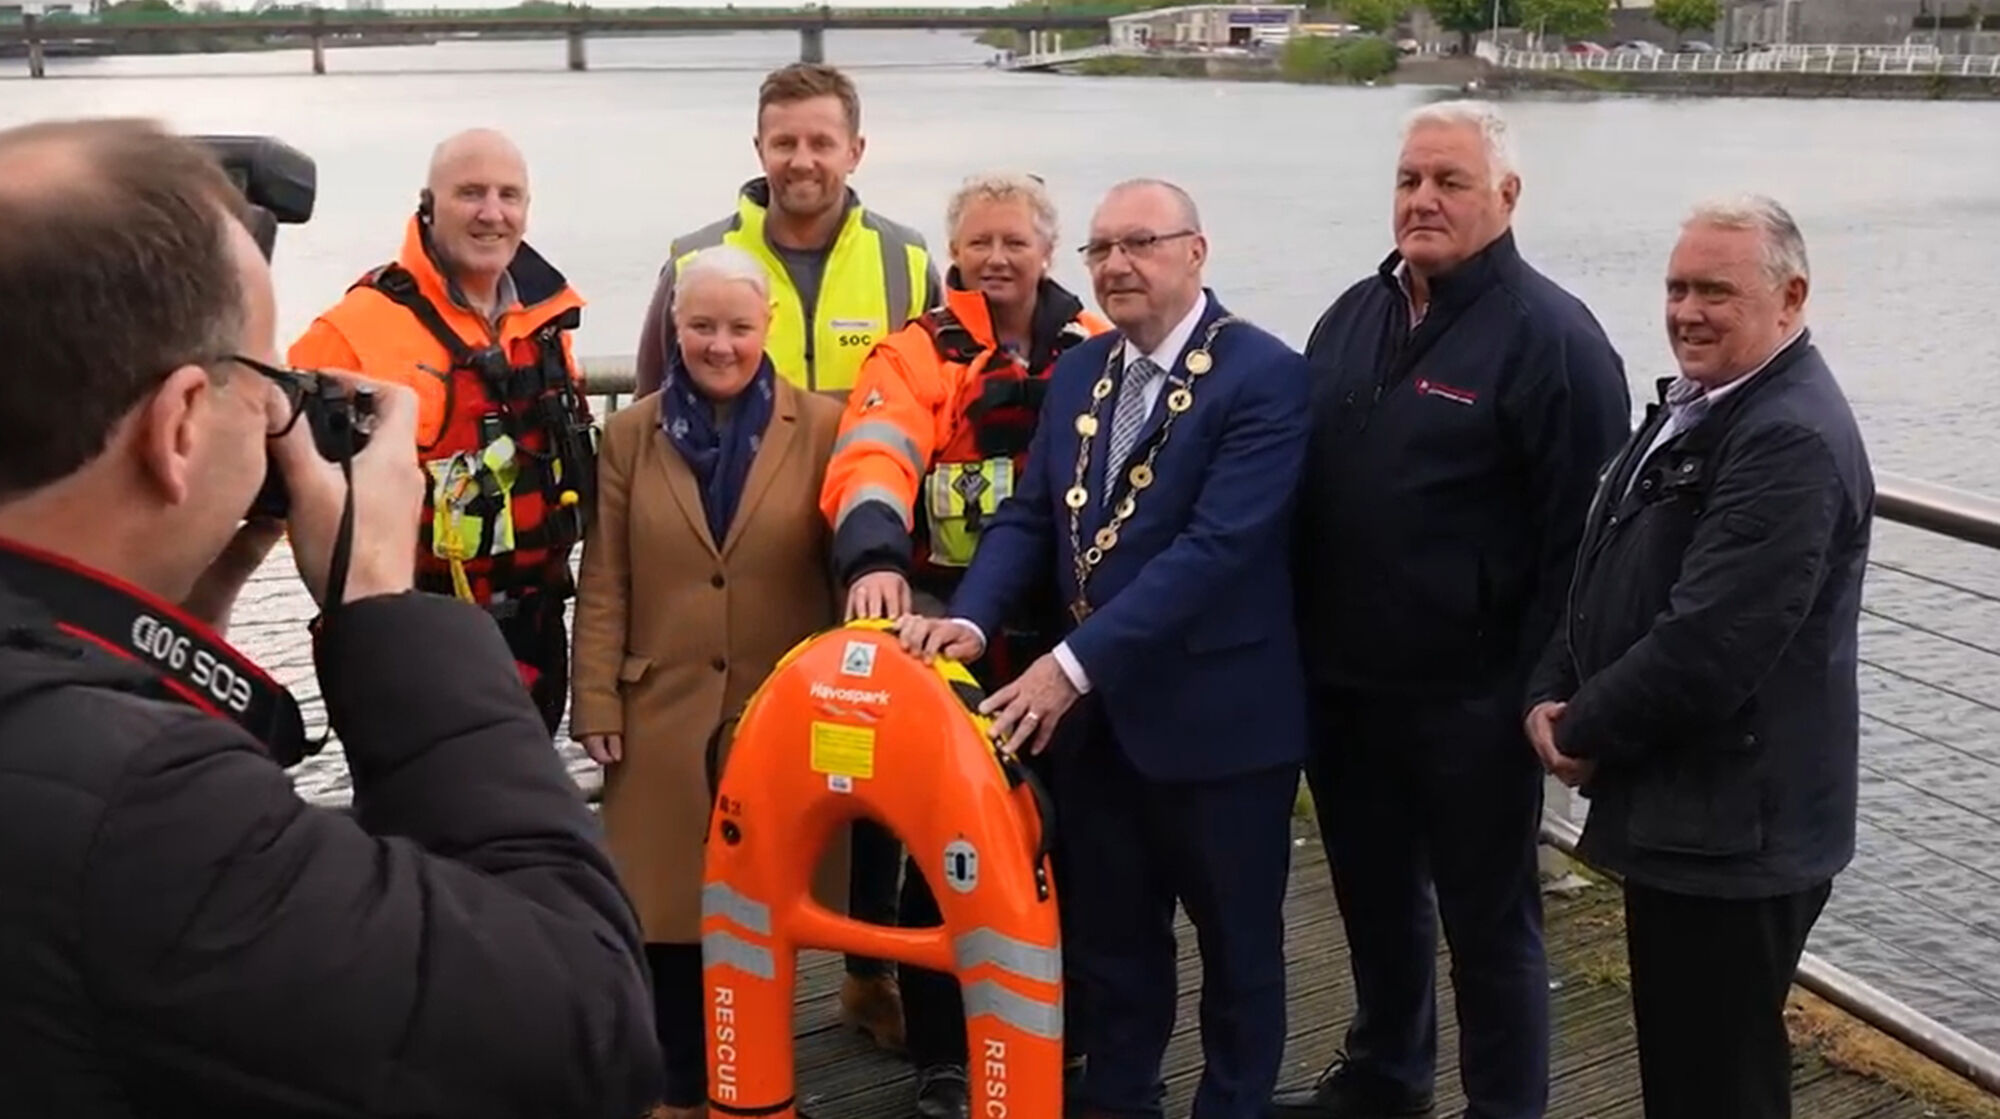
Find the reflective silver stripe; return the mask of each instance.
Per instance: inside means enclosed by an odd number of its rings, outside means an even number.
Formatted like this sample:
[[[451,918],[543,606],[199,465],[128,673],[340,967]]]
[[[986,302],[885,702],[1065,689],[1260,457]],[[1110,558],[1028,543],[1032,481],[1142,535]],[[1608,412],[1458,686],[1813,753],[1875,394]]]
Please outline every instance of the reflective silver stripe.
[[[1062,979],[1062,964],[1060,950],[1039,946],[1007,935],[984,926],[956,937],[954,943],[956,966],[962,973],[980,964],[989,964],[1029,980],[1052,983]]]
[[[858,424],[840,434],[831,452],[837,456],[846,448],[858,443],[874,443],[900,453],[915,474],[921,477],[924,472],[924,463],[916,443],[906,432],[892,422],[872,419]]]
[[[712,882],[704,885],[702,892],[702,913],[704,917],[718,915],[761,935],[769,935],[772,929],[769,907],[742,894],[726,883]]]
[[[889,507],[901,520],[907,529],[913,522],[913,513],[896,494],[882,486],[869,484],[859,487],[843,503],[837,514],[834,525],[836,533],[851,514],[865,504],[874,503]]]
[[[911,285],[911,250],[924,248],[921,235],[905,226],[864,210],[860,224],[877,234],[885,283],[887,322],[885,329],[891,334],[899,330],[912,318],[914,294]]]
[[[704,934],[702,941],[704,969],[720,966],[729,966],[760,979],[775,980],[775,958],[768,948],[754,945],[727,931],[712,931]]]
[[[963,999],[968,1017],[991,1015],[1027,1034],[1051,1040],[1058,1040],[1062,1037],[1063,1015],[1060,1006],[1027,997],[990,981],[980,981],[964,986]]]
[[[741,219],[738,214],[712,223],[675,240],[670,243],[666,265],[662,269],[660,284],[662,339],[673,339],[677,334],[672,315],[674,292],[682,259],[694,252],[724,244],[725,235],[738,227]]]
[[[739,213],[712,223],[674,240],[670,248],[670,259],[677,264],[681,258],[691,253],[723,244],[727,234],[740,227],[741,217]]]

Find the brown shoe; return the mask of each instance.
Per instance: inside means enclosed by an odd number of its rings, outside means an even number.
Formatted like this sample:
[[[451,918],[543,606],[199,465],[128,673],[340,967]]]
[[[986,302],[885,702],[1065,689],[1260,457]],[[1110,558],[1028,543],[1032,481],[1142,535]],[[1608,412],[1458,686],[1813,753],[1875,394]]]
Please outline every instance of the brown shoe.
[[[706,1103],[690,1107],[677,1107],[661,1104],[654,1107],[648,1114],[647,1119],[708,1119],[709,1113]]]
[[[868,1035],[877,1047],[899,1055],[905,1052],[905,1029],[899,984],[893,974],[866,978],[848,975],[844,980],[839,998],[841,1023]]]

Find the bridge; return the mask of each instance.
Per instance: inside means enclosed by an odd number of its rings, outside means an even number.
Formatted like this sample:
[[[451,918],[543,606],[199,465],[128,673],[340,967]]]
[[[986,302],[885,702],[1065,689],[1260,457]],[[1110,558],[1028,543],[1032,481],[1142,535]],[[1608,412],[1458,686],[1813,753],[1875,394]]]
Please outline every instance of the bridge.
[[[227,36],[252,38],[266,43],[293,40],[310,47],[313,74],[326,74],[325,49],[329,42],[371,36],[476,37],[487,33],[516,37],[563,37],[567,43],[567,67],[575,71],[587,70],[586,39],[591,35],[635,35],[669,33],[797,30],[802,61],[825,62],[824,33],[829,30],[1014,30],[1033,33],[1075,29],[1102,29],[1113,8],[1040,8],[834,9],[826,6],[763,10],[707,9],[626,11],[580,7],[554,12],[337,12],[314,8],[309,15],[243,16],[232,14],[107,21],[51,20],[27,13],[17,25],[0,25],[0,55],[26,52],[31,78],[46,77],[45,58],[94,45],[113,48],[139,43]]]

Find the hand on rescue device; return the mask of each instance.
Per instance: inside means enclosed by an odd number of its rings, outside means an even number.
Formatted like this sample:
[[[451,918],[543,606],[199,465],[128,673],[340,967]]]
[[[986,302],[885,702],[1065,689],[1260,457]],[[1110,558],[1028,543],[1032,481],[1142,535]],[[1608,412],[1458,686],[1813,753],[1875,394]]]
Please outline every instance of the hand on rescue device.
[[[426,480],[416,458],[415,428],[417,405],[415,394],[404,386],[370,383],[377,396],[375,426],[366,447],[351,460],[354,509],[350,565],[343,598],[349,602],[376,595],[400,593],[411,589]],[[340,466],[320,456],[308,424],[301,422],[269,444],[290,493],[289,531],[299,573],[314,597],[325,608],[324,593],[348,491]],[[362,383],[360,378],[334,373],[320,374],[352,385]]]
[[[846,607],[846,621],[861,618],[896,618],[910,613],[912,609],[912,594],[907,580],[901,573],[894,571],[879,571],[867,574],[856,580],[850,589]]]
[[[1555,744],[1554,727],[1566,709],[1566,703],[1542,702],[1531,709],[1526,719],[1525,728],[1530,741],[1545,770],[1569,787],[1576,787],[1589,778],[1595,764],[1587,760],[1574,759],[1562,754]]]
[[[933,618],[903,613],[897,620],[894,627],[905,651],[929,663],[939,656],[962,663],[976,660],[984,651],[984,644],[975,630],[956,620]]]
[[[622,734],[604,734],[602,735],[586,735],[578,740],[592,760],[600,765],[609,766],[622,760]]]
[[[1009,753],[1037,754],[1046,748],[1056,724],[1080,695],[1053,655],[1045,654],[1032,663],[1015,681],[997,691],[980,706],[981,713],[995,716],[990,735]]]

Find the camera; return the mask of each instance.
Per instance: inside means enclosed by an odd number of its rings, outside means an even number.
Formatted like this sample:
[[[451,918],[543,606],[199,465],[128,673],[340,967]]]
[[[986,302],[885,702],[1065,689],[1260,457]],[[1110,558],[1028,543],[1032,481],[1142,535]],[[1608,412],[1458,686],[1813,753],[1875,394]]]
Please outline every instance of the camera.
[[[366,446],[374,425],[376,396],[368,386],[350,387],[340,381],[305,372],[291,372],[296,383],[285,386],[288,398],[295,396],[299,420],[307,423],[318,453],[329,462],[345,462]],[[289,513],[289,496],[281,470],[273,460],[268,467],[264,484],[246,515],[250,518],[284,519]]]
[[[247,203],[250,210],[248,228],[267,262],[273,256],[278,225],[308,223],[316,203],[316,165],[312,158],[273,137],[246,135],[202,135],[189,138],[206,147]],[[352,391],[340,382],[311,373],[286,372],[285,390],[303,421],[307,423],[319,454],[331,462],[343,461],[364,449],[373,424],[375,397],[366,387]],[[275,460],[269,466],[264,483],[246,516],[283,519],[289,511],[289,496]]]
[[[251,208],[250,231],[267,261],[272,258],[278,224],[304,224],[311,219],[316,200],[316,163],[309,156],[273,137],[238,135],[204,135],[189,137],[207,148]]]

